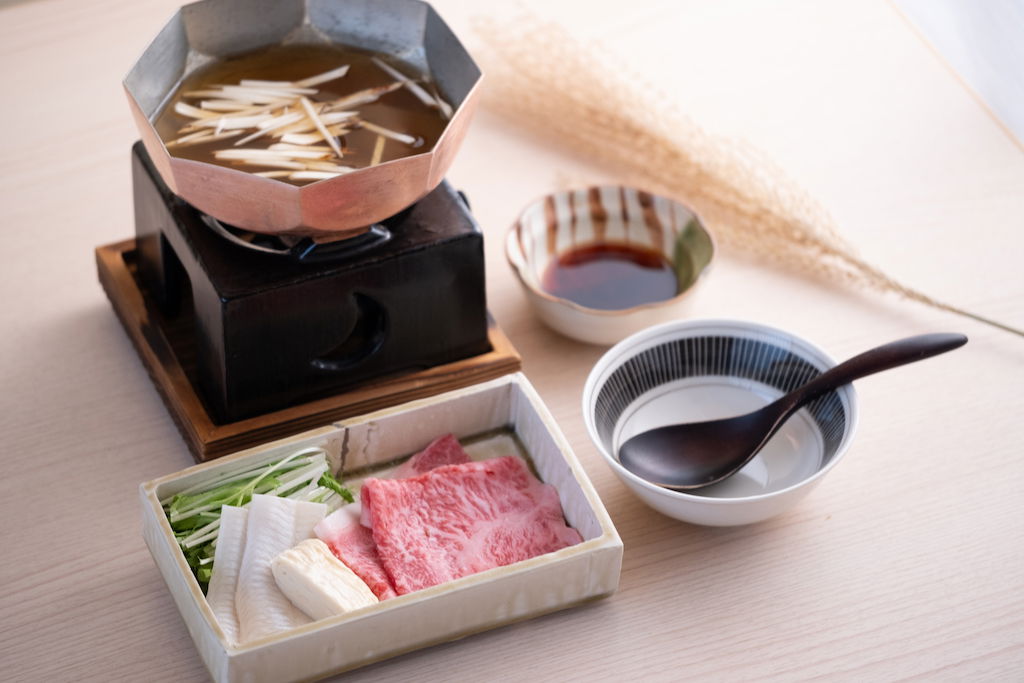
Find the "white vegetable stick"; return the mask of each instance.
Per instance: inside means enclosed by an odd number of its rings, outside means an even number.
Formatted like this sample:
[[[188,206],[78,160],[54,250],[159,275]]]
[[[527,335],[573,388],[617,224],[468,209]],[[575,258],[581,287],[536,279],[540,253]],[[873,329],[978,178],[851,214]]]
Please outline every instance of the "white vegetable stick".
[[[182,136],[166,143],[166,147],[183,146],[187,146],[191,144],[197,144],[211,140],[215,137],[213,131],[205,130]]]
[[[316,143],[323,142],[324,138],[318,133],[307,134],[291,133],[285,134],[280,138],[282,142],[299,146],[304,145],[315,145]]]
[[[413,80],[385,62],[376,57],[371,58],[375,65],[393,78],[402,82],[405,87],[426,106],[433,108],[437,108],[437,101],[418,84]]]
[[[236,142],[235,146],[241,145],[251,141],[275,130],[291,124],[303,118],[303,114],[298,112],[294,112],[277,117],[264,122],[258,125],[259,130]]]
[[[277,130],[274,134],[275,138],[281,136],[291,133],[316,131],[315,124],[307,117],[303,110],[303,118],[298,122]]]
[[[332,113],[318,114],[320,121],[329,127],[335,125],[345,122],[354,117],[354,113],[342,112],[330,112]],[[306,117],[286,130],[281,134],[309,132],[316,130],[316,123]]]
[[[262,114],[251,116],[219,116],[215,119],[207,119],[200,121],[195,124],[200,127],[218,127],[229,130],[233,130],[249,128],[258,126],[261,122],[274,118],[269,114]]]
[[[294,112],[288,112],[280,114],[257,125],[257,127],[261,129],[266,129],[277,126],[283,122],[286,125],[304,119],[304,113],[296,111]]]
[[[207,119],[217,116],[217,114],[206,111],[183,102],[180,101],[174,104],[174,111],[183,116],[198,119]]]
[[[305,492],[300,496],[289,496],[297,500],[313,501],[325,504],[329,510],[335,509],[344,503],[344,499],[335,492],[322,486],[318,486],[310,490]]]
[[[294,489],[287,494],[289,498],[301,501],[309,501],[307,497],[309,493],[318,488],[319,488],[316,481],[310,481],[300,488]],[[318,501],[316,502],[324,503],[324,501]],[[326,472],[325,468],[322,472]]]
[[[199,120],[185,126],[179,130],[179,133],[189,133],[201,129],[216,117],[218,120],[222,118],[244,116],[269,113],[276,109],[281,108],[286,109],[289,103],[294,103],[294,100],[277,100],[275,102],[263,105],[254,106],[229,113],[213,112],[209,112],[211,118]]]
[[[292,133],[310,130],[315,130],[315,128],[311,122],[305,117],[300,121],[276,130],[271,135],[276,138]]]
[[[219,532],[220,520],[219,518],[209,525],[210,531],[202,535],[197,535],[196,531],[189,537],[191,540],[181,543],[183,548],[188,549],[217,538]]]
[[[317,143],[324,142],[324,137],[317,131],[308,134],[298,133],[289,133],[281,135],[280,140],[285,143],[297,145],[314,145]],[[338,125],[328,127],[328,132],[335,137],[340,137],[351,131]]]
[[[282,94],[293,95],[304,95],[315,94],[319,91],[315,88],[295,86],[284,88],[275,87],[273,88],[260,88],[248,87],[240,85],[225,85],[221,87],[224,92],[229,93],[237,93],[241,95],[280,98]]]
[[[358,111],[342,111],[326,110],[319,116],[327,123],[334,124],[343,122],[358,117],[359,113]]]
[[[343,153],[337,141],[328,131],[324,122],[320,119],[311,102],[305,97],[300,97],[300,102],[309,117],[314,123],[317,129],[328,143],[338,158],[343,158]]]
[[[330,155],[330,152],[325,153],[314,150],[296,150],[290,151],[262,149],[225,149],[214,152],[214,156],[219,159],[233,160],[244,159],[322,159]]]
[[[445,101],[440,95],[435,93],[435,100],[440,111],[446,119],[451,119],[454,111],[450,104]]]
[[[266,149],[229,149],[217,150],[213,153],[215,157],[221,159],[263,158],[285,158],[284,153],[277,151]]]
[[[214,566],[207,592],[206,598],[220,626],[230,643],[238,643],[239,620],[235,609],[235,597],[239,573],[246,542],[248,511],[242,508],[230,506],[222,506],[220,532],[214,556]]]
[[[181,145],[196,140],[200,140],[204,138],[208,138],[213,136],[213,132],[208,130],[200,130],[200,131],[185,135],[165,143],[169,146]]]
[[[281,143],[275,143],[270,145],[268,149],[272,151],[312,151],[328,153],[332,151],[329,146],[304,145]]]
[[[239,642],[244,643],[310,622],[309,618],[294,606],[277,587],[270,569],[271,561],[278,555],[303,540],[313,537],[313,527],[326,515],[326,506],[271,496],[255,495],[250,504],[246,535],[247,539],[239,572],[235,598],[235,604],[239,622]]]
[[[350,68],[348,64],[328,71],[321,74],[315,75],[295,82],[295,85],[301,87],[308,87],[318,85],[345,76]]]
[[[257,79],[242,79],[239,85],[246,87],[275,88],[289,88],[298,87],[294,82],[290,81],[261,80]]]
[[[262,92],[279,92],[283,94],[297,95],[300,94],[316,94],[319,89],[308,87],[304,87],[294,82],[280,81],[272,81],[252,79],[244,79],[240,81],[239,86],[243,88],[258,90]]]
[[[258,172],[254,173],[254,175],[267,178],[284,178],[289,176],[293,172],[286,170],[278,170],[274,171],[270,171]]]
[[[400,81],[386,86],[380,86],[363,90],[338,99],[328,103],[329,107],[345,108],[357,106],[374,102],[382,96],[396,90],[404,84]]]
[[[258,125],[260,135],[265,134],[294,123],[304,118],[304,114],[300,112],[292,112],[281,116],[274,120],[267,121]]]
[[[252,104],[258,104],[269,103],[282,98],[292,98],[304,94],[316,94],[316,89],[295,89],[291,91],[276,89],[260,89],[226,85],[220,86],[220,90],[214,89],[187,91],[182,93],[182,97],[193,99],[200,98],[208,98],[248,102]]]
[[[403,143],[410,146],[415,146],[421,142],[421,139],[410,135],[402,134],[364,120],[360,123],[363,127],[381,136],[387,137]]]
[[[375,166],[379,164],[382,158],[384,147],[386,143],[386,138],[382,135],[378,134],[370,162],[370,166]]]
[[[328,469],[326,462],[315,462],[304,468],[288,474],[280,479],[280,485],[267,492],[266,495],[283,496],[296,489],[298,483],[315,483]]]
[[[187,135],[167,143],[167,146],[187,146],[211,142],[215,142],[232,138],[242,134],[242,130],[233,131],[217,134],[211,130],[207,129],[199,132]]]
[[[291,169],[296,171],[305,169],[305,165],[299,162],[293,161],[268,159],[264,160],[260,159],[245,159],[243,160],[238,160],[237,163],[248,166],[257,166],[269,168]]]
[[[320,161],[313,160],[305,162],[306,170],[331,172],[341,174],[351,172],[355,170],[354,168],[325,161]]]
[[[253,108],[247,103],[242,101],[232,100],[202,100],[199,105],[202,110],[213,112],[235,112],[244,111]]]
[[[319,111],[320,118],[327,123],[334,124],[343,122],[358,117],[359,112],[354,110],[350,111],[336,111],[331,108],[328,102]]]
[[[218,99],[225,99],[247,101],[252,102],[248,95],[244,96],[238,93],[229,93],[221,89],[207,89],[201,90],[185,91],[181,93],[182,98],[197,99],[211,98]]]

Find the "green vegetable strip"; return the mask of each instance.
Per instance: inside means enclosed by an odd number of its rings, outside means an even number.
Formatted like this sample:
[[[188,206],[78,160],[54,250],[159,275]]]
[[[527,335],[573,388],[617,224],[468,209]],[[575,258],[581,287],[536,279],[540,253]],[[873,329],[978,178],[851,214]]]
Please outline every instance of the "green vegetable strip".
[[[198,492],[207,491],[227,483],[249,478],[258,474],[274,463],[265,463],[260,465],[256,465],[246,469],[235,472],[228,472],[219,474],[208,480],[203,481],[160,501],[165,508],[174,497],[193,494]],[[291,454],[289,458],[301,457],[307,455],[315,455],[323,452],[321,448],[310,447]],[[277,464],[285,463],[286,459]]]
[[[281,495],[290,491],[294,493],[299,493],[294,490],[307,483],[313,483],[314,487],[321,474],[327,471],[328,467],[325,461],[324,463],[316,463],[310,467],[299,470],[290,479],[282,480],[281,484],[269,492],[270,495]]]
[[[354,503],[354,497],[351,491],[347,488],[328,471],[325,471],[318,481],[319,485],[329,489],[333,492],[338,495],[348,503]]]
[[[278,461],[246,469],[240,472],[219,475],[211,480],[192,486],[161,502],[186,560],[205,591],[213,569],[214,555],[220,524],[221,509],[223,505],[247,507],[254,494],[276,495],[293,499],[324,503],[331,512],[345,501],[353,502],[354,496],[330,473],[325,451],[318,448],[306,448],[291,454]]]
[[[287,457],[282,460],[267,467],[252,480],[222,485],[210,491],[193,496],[177,495],[171,500],[169,519],[172,523],[183,520],[196,513],[211,510],[219,510],[222,505],[232,505],[241,506],[249,501],[254,493],[261,492],[258,487],[265,479],[304,452],[300,451]],[[321,458],[325,461],[322,451]]]

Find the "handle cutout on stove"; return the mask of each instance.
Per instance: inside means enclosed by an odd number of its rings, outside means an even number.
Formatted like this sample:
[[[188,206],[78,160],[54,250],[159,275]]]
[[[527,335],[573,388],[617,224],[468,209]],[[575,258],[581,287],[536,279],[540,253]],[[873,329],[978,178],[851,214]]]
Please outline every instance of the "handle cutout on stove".
[[[389,325],[387,310],[373,299],[361,293],[353,293],[357,318],[347,338],[332,350],[310,362],[316,369],[328,372],[340,372],[350,370],[374,355],[382,346],[387,336]]]

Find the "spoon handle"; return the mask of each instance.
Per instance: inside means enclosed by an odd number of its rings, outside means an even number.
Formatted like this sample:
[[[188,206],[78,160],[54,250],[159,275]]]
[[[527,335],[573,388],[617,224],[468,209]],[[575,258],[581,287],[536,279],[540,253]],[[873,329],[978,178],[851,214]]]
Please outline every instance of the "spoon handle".
[[[828,391],[862,377],[944,353],[963,346],[967,341],[966,335],[951,333],[933,333],[910,337],[880,346],[855,356],[823,373],[786,397],[794,402],[794,407],[800,406]]]

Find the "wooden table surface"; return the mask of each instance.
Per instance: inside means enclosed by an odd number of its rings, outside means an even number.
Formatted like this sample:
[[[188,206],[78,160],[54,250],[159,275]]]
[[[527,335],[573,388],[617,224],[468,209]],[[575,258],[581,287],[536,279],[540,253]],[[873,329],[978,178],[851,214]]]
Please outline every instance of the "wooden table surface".
[[[972,341],[953,354],[859,381],[860,430],[846,460],[794,510],[756,526],[712,530],[676,522],[645,507],[608,471],[585,433],[579,404],[583,381],[603,349],[571,342],[545,329],[531,313],[501,254],[503,233],[523,204],[553,188],[598,177],[578,161],[541,146],[485,113],[477,118],[449,177],[469,194],[486,235],[489,307],[522,355],[525,368],[590,474],[626,545],[620,590],[609,599],[386,661],[347,675],[350,680],[893,680],[1021,680],[1024,676],[1024,339],[891,297],[830,286],[725,253],[692,306],[692,316],[746,318],[793,330],[840,358],[898,337],[933,331],[963,331]],[[137,484],[190,465],[192,460],[96,281],[92,249],[133,235],[129,148],[136,137],[119,81],[176,6],[174,0],[33,0],[0,7],[0,224],[5,244],[0,259],[0,434],[4,440],[0,484],[0,680],[204,680],[205,670],[141,538]],[[530,4],[586,39],[599,39],[659,83],[704,127],[758,146],[827,207],[863,256],[905,282],[958,305],[1024,328],[1024,152],[890,3],[882,2],[642,2],[575,1]],[[472,44],[471,16],[488,11],[481,2],[438,0],[440,13]]]

